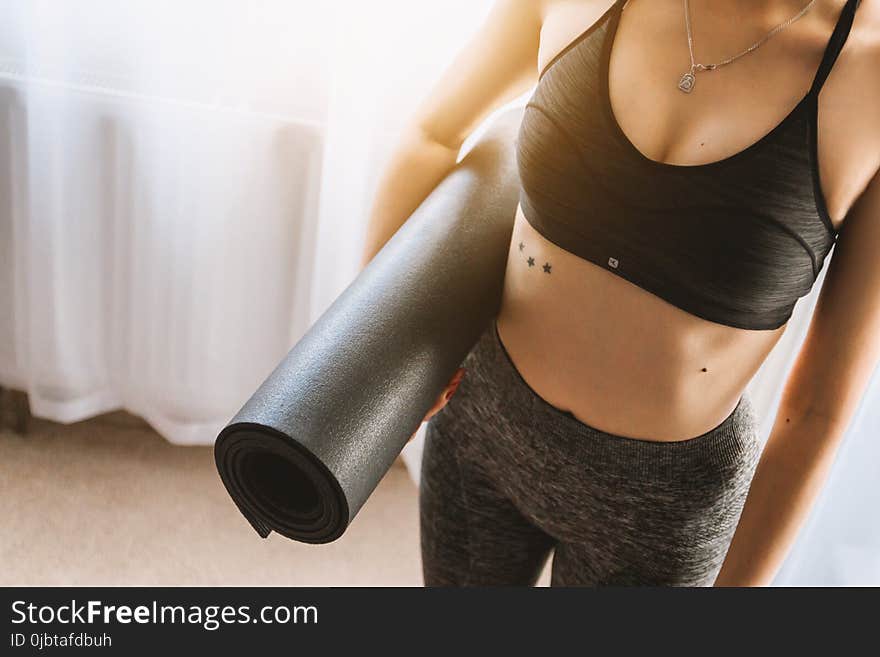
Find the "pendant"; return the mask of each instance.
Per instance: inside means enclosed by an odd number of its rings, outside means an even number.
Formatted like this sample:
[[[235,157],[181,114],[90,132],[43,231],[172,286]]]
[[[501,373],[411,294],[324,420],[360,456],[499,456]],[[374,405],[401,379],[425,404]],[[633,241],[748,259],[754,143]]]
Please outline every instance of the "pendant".
[[[687,94],[691,93],[695,85],[695,76],[693,72],[689,71],[683,75],[680,79],[678,83],[678,89]]]

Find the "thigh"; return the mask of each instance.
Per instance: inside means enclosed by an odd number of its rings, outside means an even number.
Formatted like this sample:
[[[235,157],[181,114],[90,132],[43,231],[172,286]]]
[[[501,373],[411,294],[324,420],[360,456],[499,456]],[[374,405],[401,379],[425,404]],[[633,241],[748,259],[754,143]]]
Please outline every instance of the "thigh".
[[[744,504],[760,452],[760,446],[751,415],[744,406],[722,430],[680,443],[640,445],[636,442],[615,443],[616,437],[605,440],[607,451],[613,458],[603,459],[601,470],[593,471],[590,478],[591,523],[602,530],[588,533],[574,526],[559,540],[554,557],[551,582],[553,586],[599,585],[712,586],[724,560]]]
[[[602,536],[589,541],[573,540],[560,541],[555,550],[551,579],[551,586],[711,586],[723,562],[744,498],[724,500],[701,508],[697,514],[687,511],[688,501],[672,496],[658,496],[644,495],[616,504],[616,516],[606,516],[599,521],[603,529]]]
[[[456,415],[457,407],[451,403],[428,423],[420,484],[420,534],[424,580],[426,586],[463,586],[534,585],[553,545],[552,539],[528,521],[508,498],[501,493],[476,458],[463,456],[459,444],[468,437],[463,432],[474,431],[467,418]]]

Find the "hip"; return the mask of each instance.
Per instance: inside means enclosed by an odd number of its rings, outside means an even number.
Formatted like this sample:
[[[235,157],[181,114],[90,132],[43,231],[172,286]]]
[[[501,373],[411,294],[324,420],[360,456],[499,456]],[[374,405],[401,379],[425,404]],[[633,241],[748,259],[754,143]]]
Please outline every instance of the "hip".
[[[657,525],[657,507],[662,507],[665,521],[685,528],[714,516],[730,526],[730,515],[738,516],[760,455],[757,417],[749,395],[744,392],[733,410],[718,426],[694,438],[673,442],[635,439],[598,430],[546,401],[524,382],[505,349],[493,320],[462,364],[467,370],[458,390],[444,409],[432,419],[429,434],[433,450],[452,450],[464,467],[477,471],[517,504],[524,514],[547,531],[570,531],[572,515],[584,521],[575,525],[587,531],[599,521],[607,526],[610,513],[639,536],[669,529]],[[559,518],[566,518],[565,527],[555,525]]]

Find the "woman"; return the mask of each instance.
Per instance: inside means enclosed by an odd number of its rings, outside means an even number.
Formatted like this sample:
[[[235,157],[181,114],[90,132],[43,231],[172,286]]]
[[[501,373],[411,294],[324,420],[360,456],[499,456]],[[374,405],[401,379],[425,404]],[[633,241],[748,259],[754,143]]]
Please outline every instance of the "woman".
[[[617,0],[498,0],[488,19],[425,100],[385,172],[374,205],[363,262],[367,262],[452,166],[465,136],[492,110],[538,84],[525,109],[516,145],[522,192],[515,220],[500,312],[430,412],[421,493],[422,550],[426,585],[531,584],[553,550],[552,584],[764,585],[771,581],[819,489],[880,355],[880,30],[880,2],[848,0]],[[805,343],[788,381],[770,439],[760,454],[755,415],[744,389],[784,330],[794,303],[809,291],[824,265],[829,268]]]

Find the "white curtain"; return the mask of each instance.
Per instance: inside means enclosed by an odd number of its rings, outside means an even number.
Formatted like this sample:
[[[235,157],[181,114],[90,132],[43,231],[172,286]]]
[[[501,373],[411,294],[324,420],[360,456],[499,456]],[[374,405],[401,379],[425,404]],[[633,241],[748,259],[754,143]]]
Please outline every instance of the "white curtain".
[[[68,423],[119,407],[143,416],[168,439],[178,443],[208,443],[300,335],[355,275],[370,194],[399,126],[488,9],[488,1],[452,0],[432,4],[392,0],[317,2],[221,0],[0,0],[0,340],[0,384],[28,391],[34,414]]]
[[[355,275],[371,193],[403,121],[487,13],[491,0],[412,2],[408,0],[256,0],[0,0],[0,299],[0,385],[28,391],[33,414],[67,423],[121,407],[144,417],[171,442],[206,445],[289,348]],[[781,579],[786,583],[880,583],[880,521],[868,511],[878,495],[870,476],[880,451],[870,428],[877,428],[880,385],[875,382],[847,439],[830,484]],[[801,303],[785,336],[751,386],[768,432],[781,385],[805,330],[816,292]],[[421,445],[417,439],[403,453],[416,478]]]

